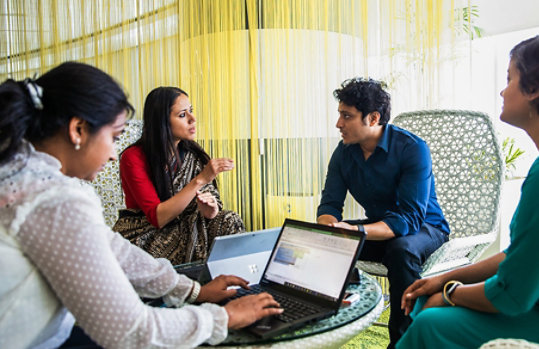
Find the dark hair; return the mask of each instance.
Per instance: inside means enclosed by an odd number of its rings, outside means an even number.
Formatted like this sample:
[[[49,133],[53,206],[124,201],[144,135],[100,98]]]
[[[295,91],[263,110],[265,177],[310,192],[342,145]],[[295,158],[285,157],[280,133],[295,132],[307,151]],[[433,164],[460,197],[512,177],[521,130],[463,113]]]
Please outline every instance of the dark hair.
[[[189,96],[186,92],[176,87],[158,87],[151,91],[146,98],[144,106],[143,123],[143,128],[141,138],[134,144],[141,146],[146,156],[148,162],[150,173],[150,177],[159,197],[162,202],[173,196],[172,179],[173,169],[170,160],[174,158],[179,159],[179,154],[183,151],[191,151],[204,165],[208,163],[210,158],[198,143],[188,140],[182,140],[175,149],[174,145],[174,139],[171,131],[170,118],[171,109],[178,97],[181,95]]]
[[[380,113],[379,125],[384,125],[388,123],[390,119],[390,112],[391,108],[390,103],[390,95],[383,89],[386,87],[384,83],[376,80],[357,77],[346,80],[341,84],[341,88],[334,90],[333,95],[338,101],[350,106],[354,106],[357,110],[361,112],[363,120],[369,113],[376,111]]]
[[[525,40],[516,45],[510,52],[510,56],[520,73],[520,82],[519,86],[522,92],[529,94],[537,92],[539,88],[539,36],[535,36],[535,37]],[[539,113],[539,97],[530,102],[536,109]]]
[[[66,62],[54,68],[36,80],[27,79],[23,81],[17,81],[9,79],[0,85],[0,162],[8,160],[12,157],[19,147],[23,139],[33,142],[37,142],[53,136],[61,129],[67,127],[72,117],[77,116],[86,121],[89,126],[89,132],[93,134],[105,125],[112,123],[120,113],[125,110],[131,115],[134,110],[120,86],[106,73],[96,68],[86,64],[74,62]],[[31,89],[41,89],[43,94],[36,102],[32,98]]]

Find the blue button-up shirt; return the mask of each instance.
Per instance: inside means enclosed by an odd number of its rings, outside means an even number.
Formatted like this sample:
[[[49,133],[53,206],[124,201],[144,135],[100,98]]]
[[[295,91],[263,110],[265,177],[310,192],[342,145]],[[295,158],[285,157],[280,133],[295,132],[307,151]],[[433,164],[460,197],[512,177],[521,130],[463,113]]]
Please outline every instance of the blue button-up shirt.
[[[365,210],[367,218],[372,222],[383,221],[389,226],[395,235],[400,236],[418,233],[424,221],[449,234],[449,228],[436,198],[435,184],[429,147],[422,139],[396,126],[388,124],[384,127],[383,134],[374,151],[366,161],[359,144],[344,144],[340,142],[333,154],[328,167],[326,181],[317,215],[329,214],[341,221],[344,202],[348,190],[354,198]]]

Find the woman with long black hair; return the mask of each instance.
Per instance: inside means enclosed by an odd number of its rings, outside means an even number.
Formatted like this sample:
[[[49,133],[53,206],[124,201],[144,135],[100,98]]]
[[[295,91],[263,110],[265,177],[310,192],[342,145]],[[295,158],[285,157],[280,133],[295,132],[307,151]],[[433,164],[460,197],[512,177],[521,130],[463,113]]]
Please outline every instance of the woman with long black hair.
[[[142,137],[123,152],[120,161],[120,172],[127,210],[120,211],[120,217],[113,228],[136,245],[147,251],[155,257],[167,258],[175,265],[205,258],[215,236],[232,234],[244,231],[244,225],[240,217],[234,212],[223,209],[215,179],[219,173],[234,169],[233,160],[224,158],[213,159],[194,141],[196,134],[196,120],[187,92],[175,87],[159,87],[150,92],[146,99],[144,109]]]
[[[281,312],[270,295],[247,296],[231,301],[223,307],[203,302],[218,302],[236,293],[227,286],[238,285],[246,287],[246,281],[234,276],[221,276],[204,286],[176,272],[168,260],[154,258],[112,231],[105,223],[99,198],[90,186],[81,184],[81,179],[92,180],[108,161],[117,159],[114,141],[122,133],[126,119],[133,110],[121,88],[109,75],[87,64],[67,62],[51,70],[36,80],[28,79],[22,81],[6,80],[0,88],[0,348],[56,348],[63,344],[87,344],[91,347],[118,348],[168,348],[193,347],[205,342],[216,344],[227,336],[227,328],[241,328],[264,316]],[[152,308],[142,302],[140,296],[152,298],[162,297],[169,306],[183,306],[179,309]],[[69,338],[76,319],[79,326],[74,333],[86,338]],[[204,304],[197,306],[185,304],[195,302]]]

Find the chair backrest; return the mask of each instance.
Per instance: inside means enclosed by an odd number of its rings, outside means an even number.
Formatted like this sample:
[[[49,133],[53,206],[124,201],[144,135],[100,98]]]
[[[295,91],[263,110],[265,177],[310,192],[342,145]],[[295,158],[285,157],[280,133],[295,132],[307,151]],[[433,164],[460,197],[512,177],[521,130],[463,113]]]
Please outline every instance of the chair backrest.
[[[119,173],[119,158],[117,161],[111,161],[107,163],[103,171],[100,172],[92,183],[97,193],[101,199],[105,221],[111,228],[114,225],[118,217],[118,210],[125,207]],[[142,130],[142,120],[132,120],[129,121],[120,137],[116,142],[116,148],[118,155],[126,148],[135,142],[140,138]]]
[[[429,147],[431,152],[438,201],[451,228],[451,238],[471,236],[490,232],[496,230],[502,180],[504,169],[499,143],[489,116],[483,113],[463,110],[427,110],[400,114],[393,120],[394,124],[411,132],[425,140]]]

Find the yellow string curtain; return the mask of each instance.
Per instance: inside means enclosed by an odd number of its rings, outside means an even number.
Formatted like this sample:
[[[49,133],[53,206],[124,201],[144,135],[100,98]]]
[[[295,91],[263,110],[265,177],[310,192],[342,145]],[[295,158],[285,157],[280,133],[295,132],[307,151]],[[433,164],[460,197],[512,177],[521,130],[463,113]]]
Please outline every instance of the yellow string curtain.
[[[35,73],[42,73],[64,61],[74,60],[92,64],[108,72],[125,87],[140,117],[144,99],[151,89],[163,85],[180,87],[188,92],[197,117],[198,142],[214,157],[230,157],[236,161],[236,170],[219,176],[219,186],[225,206],[240,213],[249,230],[280,225],[285,217],[314,221],[329,158],[339,139],[335,124],[337,120],[337,104],[331,94],[345,78],[360,76],[386,80],[393,98],[393,114],[406,110],[436,107],[442,93],[439,70],[447,62],[456,43],[463,38],[456,29],[465,21],[458,10],[471,5],[467,0],[117,0],[0,0],[0,81],[9,78],[22,79]],[[344,214],[356,218],[362,211],[348,198]]]

